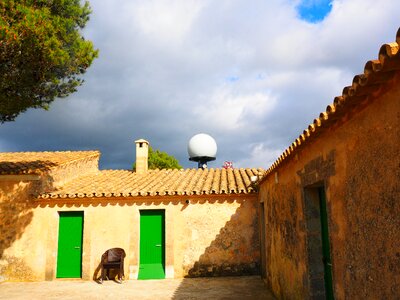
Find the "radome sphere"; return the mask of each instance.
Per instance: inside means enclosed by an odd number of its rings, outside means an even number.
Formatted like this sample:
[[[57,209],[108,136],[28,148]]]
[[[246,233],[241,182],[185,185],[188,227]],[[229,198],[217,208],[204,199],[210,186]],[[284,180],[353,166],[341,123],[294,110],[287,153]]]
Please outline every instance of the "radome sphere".
[[[216,158],[217,150],[217,146],[216,142],[213,137],[207,134],[202,133],[194,135],[189,141],[188,146],[188,153],[191,161],[198,161],[197,158],[211,158],[208,160],[213,160]]]

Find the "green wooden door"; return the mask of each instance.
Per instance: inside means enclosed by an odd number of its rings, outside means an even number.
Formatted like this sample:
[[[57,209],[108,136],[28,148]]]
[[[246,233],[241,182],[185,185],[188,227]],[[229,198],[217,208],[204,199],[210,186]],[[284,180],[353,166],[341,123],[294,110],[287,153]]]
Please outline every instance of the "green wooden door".
[[[138,279],[161,279],[165,278],[165,220],[165,210],[140,210],[140,259]]]
[[[330,252],[329,232],[328,227],[328,220],[326,204],[326,198],[324,188],[320,187],[318,190],[320,206],[321,225],[322,243],[323,258],[324,270],[324,275],[325,287],[326,299],[334,299],[332,280],[332,264]]]
[[[83,212],[59,212],[59,230],[58,245],[57,268],[57,278],[80,278],[82,269],[81,267],[82,263],[82,246],[83,224]]]

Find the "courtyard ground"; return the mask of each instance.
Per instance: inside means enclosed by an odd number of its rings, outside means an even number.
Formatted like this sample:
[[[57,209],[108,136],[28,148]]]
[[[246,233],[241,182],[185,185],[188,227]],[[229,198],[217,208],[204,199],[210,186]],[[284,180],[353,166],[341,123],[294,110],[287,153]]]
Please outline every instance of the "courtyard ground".
[[[259,276],[247,276],[243,277],[231,277],[180,279],[148,280],[129,280],[119,284],[113,281],[104,281],[103,285],[92,281],[73,280],[59,280],[40,282],[5,282],[0,284],[0,299],[24,299],[33,300],[38,299],[42,300],[53,299],[79,299],[83,300],[90,299],[148,299],[154,300],[171,299],[175,300],[180,299],[184,300],[205,299],[218,299],[235,300],[250,299],[254,300],[261,299],[271,300],[275,299],[266,287]]]

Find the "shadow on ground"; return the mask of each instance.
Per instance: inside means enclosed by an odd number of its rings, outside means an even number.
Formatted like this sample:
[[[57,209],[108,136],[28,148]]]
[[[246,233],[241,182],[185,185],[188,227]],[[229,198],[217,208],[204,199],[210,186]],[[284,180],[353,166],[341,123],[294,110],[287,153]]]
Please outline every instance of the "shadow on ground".
[[[263,299],[270,300],[275,299],[272,293],[268,290],[259,276],[243,276],[239,277],[228,277],[206,278],[184,278],[181,283],[174,293],[172,299],[176,300],[201,299],[227,299],[231,300],[256,299]]]

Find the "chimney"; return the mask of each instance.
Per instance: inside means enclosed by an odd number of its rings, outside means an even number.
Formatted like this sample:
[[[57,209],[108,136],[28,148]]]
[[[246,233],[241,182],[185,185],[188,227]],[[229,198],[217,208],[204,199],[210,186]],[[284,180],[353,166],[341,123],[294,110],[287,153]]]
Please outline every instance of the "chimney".
[[[148,168],[148,152],[149,142],[143,139],[140,139],[135,141],[136,147],[136,173],[143,173],[147,172]]]

